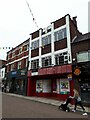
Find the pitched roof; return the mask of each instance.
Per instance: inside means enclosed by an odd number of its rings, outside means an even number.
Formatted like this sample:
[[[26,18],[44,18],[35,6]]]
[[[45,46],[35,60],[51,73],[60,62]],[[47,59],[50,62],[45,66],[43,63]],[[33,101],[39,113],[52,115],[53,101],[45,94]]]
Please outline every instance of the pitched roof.
[[[90,40],[90,32],[88,33],[77,36],[74,38],[72,43],[74,43],[86,40]]]

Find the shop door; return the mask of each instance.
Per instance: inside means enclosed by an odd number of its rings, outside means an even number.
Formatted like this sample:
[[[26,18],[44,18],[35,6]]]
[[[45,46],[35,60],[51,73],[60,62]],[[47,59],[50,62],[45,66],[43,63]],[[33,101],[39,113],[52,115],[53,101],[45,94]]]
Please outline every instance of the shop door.
[[[57,93],[57,84],[56,80],[52,80],[52,93]]]

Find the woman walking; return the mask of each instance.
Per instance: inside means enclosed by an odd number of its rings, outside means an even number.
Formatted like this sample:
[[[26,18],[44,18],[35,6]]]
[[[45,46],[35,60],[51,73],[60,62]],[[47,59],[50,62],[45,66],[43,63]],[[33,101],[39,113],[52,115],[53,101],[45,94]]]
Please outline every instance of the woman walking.
[[[87,115],[87,114],[84,107],[83,107],[82,103],[81,98],[77,90],[76,89],[72,90],[74,91],[74,95],[75,96],[71,97],[75,99],[75,106],[73,110],[71,111],[76,112],[77,105],[79,105],[82,109],[84,113],[83,114],[83,115]]]

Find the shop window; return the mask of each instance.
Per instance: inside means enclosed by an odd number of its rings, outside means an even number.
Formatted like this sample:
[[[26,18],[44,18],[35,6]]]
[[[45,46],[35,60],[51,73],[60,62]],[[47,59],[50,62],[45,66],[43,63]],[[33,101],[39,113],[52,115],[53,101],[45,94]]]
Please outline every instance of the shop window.
[[[33,50],[39,48],[39,40],[37,40],[31,43],[31,50]]]
[[[36,92],[38,93],[43,92],[43,85],[42,80],[37,80],[36,83]]]
[[[4,71],[2,71],[2,77],[4,77]]]
[[[42,67],[46,67],[51,66],[51,57],[49,55],[48,57],[42,58]]]
[[[61,40],[67,37],[66,32],[66,28],[62,29],[58,31],[54,32],[54,40],[57,41]]]
[[[36,83],[36,92],[38,93],[42,93],[40,92],[45,93],[50,93],[51,91],[51,80],[47,79],[49,80],[37,80]]]
[[[14,70],[14,64],[12,64],[11,67],[11,71]]]
[[[37,60],[32,60],[31,63],[31,69],[35,69],[39,68],[39,59],[35,59]]]
[[[65,53],[62,53],[55,55],[55,65],[57,65],[68,64],[68,56],[67,52],[63,52]]]
[[[21,61],[19,61],[18,64],[18,69],[21,69]]]
[[[43,46],[47,45],[51,43],[51,35],[52,34],[48,35],[42,38],[42,46]]]
[[[68,80],[66,79],[60,79],[60,94],[69,94],[70,92],[70,84]]]

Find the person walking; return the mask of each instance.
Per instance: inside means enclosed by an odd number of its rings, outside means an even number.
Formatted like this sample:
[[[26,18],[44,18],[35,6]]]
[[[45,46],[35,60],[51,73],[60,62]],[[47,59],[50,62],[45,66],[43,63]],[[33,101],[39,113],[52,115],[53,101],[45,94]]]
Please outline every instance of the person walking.
[[[74,91],[74,95],[75,96],[71,97],[75,99],[75,106],[73,110],[71,111],[76,112],[77,105],[79,105],[82,109],[84,113],[83,114],[83,115],[87,115],[87,113],[83,105],[82,104],[81,98],[77,90],[76,89],[72,90]]]

